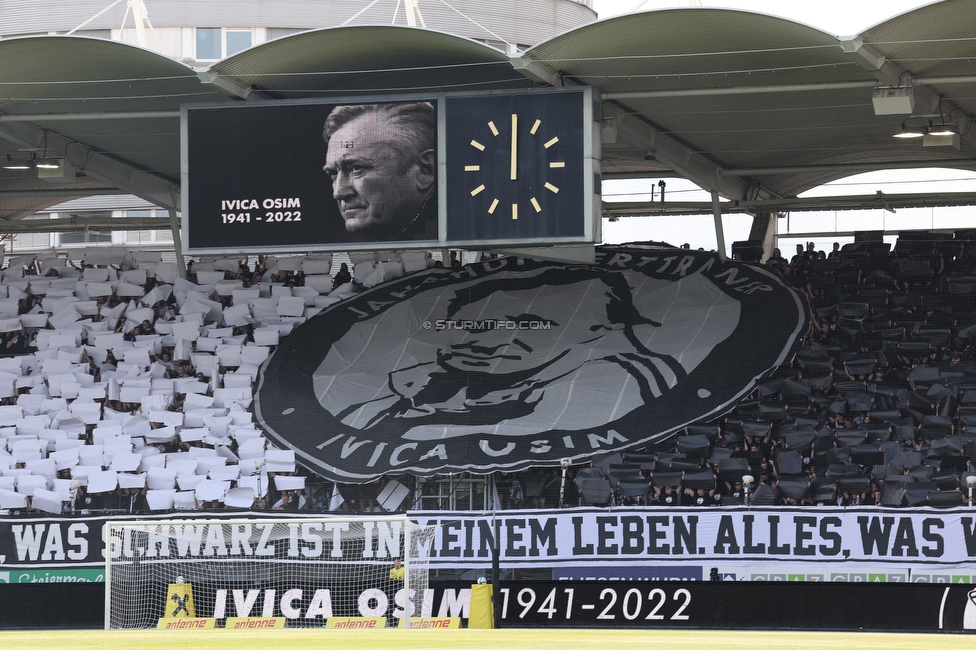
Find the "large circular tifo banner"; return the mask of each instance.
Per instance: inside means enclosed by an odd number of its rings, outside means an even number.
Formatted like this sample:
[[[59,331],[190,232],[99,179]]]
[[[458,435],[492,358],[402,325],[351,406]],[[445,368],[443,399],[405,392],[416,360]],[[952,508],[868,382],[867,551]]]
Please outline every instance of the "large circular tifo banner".
[[[790,358],[808,322],[807,304],[774,273],[756,266],[720,261],[714,254],[672,249],[603,247],[593,265],[539,262],[509,256],[466,266],[463,270],[431,269],[388,282],[332,306],[292,331],[262,368],[255,403],[256,419],[275,443],[295,450],[300,461],[312,470],[344,482],[364,482],[385,474],[510,471],[536,465],[558,465],[563,458],[577,462],[608,452],[635,448],[666,437],[692,422],[722,413],[749,391],[764,372]]]

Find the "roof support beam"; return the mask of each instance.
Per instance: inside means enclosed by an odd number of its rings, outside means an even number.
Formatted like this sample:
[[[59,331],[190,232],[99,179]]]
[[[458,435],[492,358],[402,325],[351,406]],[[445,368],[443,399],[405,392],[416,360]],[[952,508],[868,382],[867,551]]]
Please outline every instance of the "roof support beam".
[[[178,272],[181,278],[187,279],[187,269],[185,260],[183,254],[183,248],[181,239],[180,220],[175,209],[171,208],[167,211],[170,224],[171,233],[173,237],[175,254],[176,255]]]
[[[600,95],[605,100],[645,99],[708,96],[761,94],[773,94],[797,92],[817,92],[835,90],[867,89],[881,87],[877,81],[848,81],[844,82],[833,82],[768,85],[678,89],[664,90],[606,92]],[[915,89],[926,85],[969,84],[976,82],[976,75],[959,75],[953,76],[910,77],[905,80],[910,81]],[[935,95],[935,105],[932,110],[937,110],[938,99]],[[925,89],[927,93],[934,95],[931,90]]]
[[[222,77],[216,73],[208,71],[198,71],[197,75],[202,83],[212,87],[221,93],[233,99],[238,100],[249,101],[261,99],[275,99],[271,94],[255,90],[237,83],[226,77]]]
[[[84,189],[36,190],[0,190],[0,200],[8,198],[14,198],[71,197],[78,198],[94,196],[117,195],[123,195],[128,193],[124,191],[114,188],[88,188]]]
[[[822,165],[805,165],[782,167],[725,169],[722,175],[730,177],[782,175],[809,173],[825,173],[842,172],[853,173],[884,170],[933,168],[957,168],[968,169],[976,167],[976,159],[969,158],[952,160],[895,161],[872,163],[861,163]]]
[[[869,209],[905,209],[919,207],[944,207],[976,205],[976,194],[969,192],[957,192],[922,194],[878,194],[795,198],[752,201],[722,201],[717,207],[714,201],[620,202],[603,202],[602,212],[605,217],[648,216],[670,214],[713,214],[719,209],[723,214],[750,212],[797,212]]]
[[[546,85],[553,84],[561,74],[557,72],[523,54],[518,55],[511,55],[509,60],[513,68],[534,82]],[[570,81],[570,85],[576,85],[576,84]]]
[[[179,204],[173,204],[174,196],[179,196],[179,184],[168,180],[161,176],[100,152],[79,142],[69,139],[54,132],[43,130],[31,124],[10,122],[0,127],[0,137],[26,147],[36,147],[42,142],[46,143],[47,155],[65,158],[86,175],[106,183],[161,207],[179,209]]]
[[[862,37],[853,37],[853,38],[841,40],[840,45],[841,49],[853,62],[876,78],[884,86],[896,86],[905,85],[908,75],[907,71],[886,59],[884,55],[873,46],[865,44]],[[916,96],[916,101],[920,100]]]
[[[171,219],[167,217],[97,218],[89,218],[73,217],[69,218],[5,221],[0,223],[0,232],[7,233],[24,233],[67,232],[91,230],[109,231],[150,230],[160,230],[171,229]]]
[[[817,92],[833,90],[846,90],[864,88],[875,88],[878,84],[873,81],[850,81],[846,82],[831,82],[800,84],[762,85],[663,90],[639,91],[626,91],[602,93],[601,97],[606,100],[646,99],[661,98],[758,94],[772,94],[796,92]]]
[[[726,247],[722,217],[722,210],[720,197],[717,191],[712,191],[712,197],[713,215],[717,246],[716,248],[720,261],[727,261]]]
[[[169,118],[180,119],[180,111],[143,111],[141,112],[98,112],[74,113],[12,114],[0,114],[0,123],[7,122],[27,122],[60,121],[106,120],[125,119],[152,119]]]
[[[682,176],[708,191],[716,191],[725,198],[736,200],[745,199],[751,186],[744,180],[727,176],[722,168],[709,159],[695,151],[668,135],[662,133],[634,114],[615,102],[605,102],[603,106],[604,118],[615,118],[618,138],[645,152],[645,156],[656,160],[666,165]]]
[[[950,75],[948,76],[921,76],[912,78],[913,85],[935,85],[958,84],[967,84],[976,83],[976,75]]]
[[[604,171],[602,175],[603,180],[652,180],[667,178],[677,178],[681,176],[672,170],[662,170],[625,172],[620,172]]]

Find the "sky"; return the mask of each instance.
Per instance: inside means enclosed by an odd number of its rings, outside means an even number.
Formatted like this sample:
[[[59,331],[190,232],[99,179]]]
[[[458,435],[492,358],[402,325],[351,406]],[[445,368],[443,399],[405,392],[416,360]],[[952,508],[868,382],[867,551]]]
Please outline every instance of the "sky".
[[[593,0],[593,7],[598,13],[600,18],[629,13],[642,4],[641,11],[699,4],[706,7],[731,8],[770,14],[801,22],[838,36],[853,35],[891,17],[930,3],[933,0],[702,0],[697,2],[687,0]]]
[[[639,6],[641,11],[700,5],[707,7],[738,9],[775,15],[816,27],[835,36],[851,36],[901,13],[929,4],[933,0],[699,0],[593,0],[593,7],[602,18],[629,13]],[[881,210],[856,212],[800,213],[779,221],[783,250],[792,250],[793,244],[802,240],[814,240],[818,247],[829,251],[832,241],[849,242],[854,238],[828,235],[814,236],[805,233],[830,230],[899,230],[913,227],[946,228],[971,227],[971,208],[954,210],[938,209],[899,210],[895,215]],[[976,191],[976,174],[970,171],[914,170],[907,173],[903,171],[875,172],[848,177],[806,192],[800,196],[831,196],[857,194],[873,194],[877,191],[900,193],[919,191]],[[604,220],[603,228],[604,242],[610,244],[647,240],[663,241],[677,245],[689,243],[695,248],[715,249],[716,241],[712,216],[697,217],[643,218],[622,218],[613,224]],[[641,181],[608,181],[604,183],[603,198],[609,200],[645,200],[658,179]],[[753,219],[744,215],[722,215],[727,252],[732,242],[747,239]],[[681,179],[666,179],[668,196],[676,200],[710,201],[710,195]]]

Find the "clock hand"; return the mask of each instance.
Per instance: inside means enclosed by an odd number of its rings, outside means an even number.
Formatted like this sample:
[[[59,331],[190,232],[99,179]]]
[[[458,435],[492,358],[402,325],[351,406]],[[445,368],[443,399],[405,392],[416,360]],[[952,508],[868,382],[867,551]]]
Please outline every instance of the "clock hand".
[[[518,114],[512,114],[511,152],[510,180],[517,180],[517,128]]]

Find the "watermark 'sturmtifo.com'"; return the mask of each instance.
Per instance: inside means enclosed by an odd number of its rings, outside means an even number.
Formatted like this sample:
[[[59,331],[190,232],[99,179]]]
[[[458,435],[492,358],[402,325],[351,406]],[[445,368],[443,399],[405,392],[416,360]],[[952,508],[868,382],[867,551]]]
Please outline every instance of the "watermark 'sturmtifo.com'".
[[[447,320],[425,321],[423,325],[424,329],[449,330],[487,331],[492,330],[550,330],[553,324],[551,320],[540,319],[536,320],[506,320],[485,319],[481,320]]]

